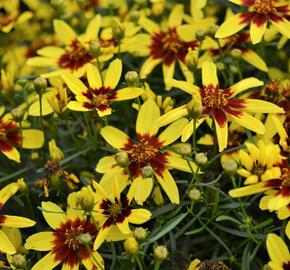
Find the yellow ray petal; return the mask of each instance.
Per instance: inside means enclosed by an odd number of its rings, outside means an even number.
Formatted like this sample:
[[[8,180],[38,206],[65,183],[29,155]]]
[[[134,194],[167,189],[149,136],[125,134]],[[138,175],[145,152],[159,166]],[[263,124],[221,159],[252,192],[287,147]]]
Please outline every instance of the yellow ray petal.
[[[139,111],[136,123],[136,132],[141,135],[148,134],[153,135],[157,134],[159,128],[156,124],[157,119],[160,117],[160,112],[159,108],[153,99],[148,99],[141,107],[140,111]]]
[[[55,59],[45,57],[37,56],[35,57],[29,58],[26,63],[28,66],[41,67],[52,67],[57,65],[57,60]]]
[[[58,265],[63,261],[59,260],[56,260],[55,257],[51,251],[50,253],[49,253],[43,257],[33,266],[31,270],[50,270],[57,266]]]
[[[116,161],[114,156],[106,156],[108,157],[104,157],[100,159],[96,167],[96,171],[100,173],[105,173],[109,171],[113,168],[114,165],[116,165]]]
[[[75,111],[89,111],[91,110],[85,107],[84,106],[82,102],[74,101],[70,101],[67,106],[68,109]]]
[[[226,148],[228,139],[228,124],[226,120],[223,124],[218,123],[214,118],[215,123],[217,139],[219,147],[219,152],[223,151]]]
[[[140,77],[141,79],[145,79],[152,71],[156,66],[162,62],[162,60],[161,58],[155,59],[152,58],[154,57],[149,57],[143,64],[140,71]]]
[[[241,197],[251,195],[262,192],[268,189],[269,189],[269,187],[265,187],[265,184],[263,183],[257,183],[259,184],[254,184],[247,186],[230,190],[229,193],[230,196],[233,197]]]
[[[88,42],[94,40],[98,37],[98,35],[100,28],[102,20],[102,18],[100,14],[97,14],[89,23],[86,29],[85,34],[85,40]]]
[[[256,44],[260,42],[265,32],[267,25],[267,20],[264,21],[262,25],[257,25],[259,24],[255,23],[255,19],[254,17],[251,23],[250,30],[250,36],[253,44]]]
[[[53,242],[55,239],[54,233],[52,232],[41,232],[37,233],[32,235],[33,236],[28,237],[25,244],[25,248],[29,250],[30,249],[41,251],[47,251],[52,250],[53,246]]]
[[[152,34],[160,32],[161,29],[160,28],[156,23],[149,19],[144,16],[142,16],[139,21],[139,23],[148,33]]]
[[[60,41],[64,44],[68,45],[71,44],[72,41],[77,38],[76,34],[72,28],[65,22],[64,21],[55,19],[54,21],[53,19],[53,24],[54,30],[59,41]]]
[[[118,129],[111,126],[107,126],[103,128],[102,128],[100,132],[101,136],[112,146],[117,149],[121,149],[129,140],[129,138],[125,133]]]
[[[253,77],[251,77],[242,80],[230,87],[230,97],[233,97],[246,90],[250,88],[261,86],[264,84],[263,82]]]
[[[245,106],[244,110],[248,112],[263,113],[284,113],[285,111],[280,107],[270,102],[264,101],[265,100],[253,99],[244,99],[246,108]]]
[[[15,248],[11,242],[8,238],[6,234],[1,230],[0,231],[0,251],[8,254],[11,255],[16,253],[16,249]]]
[[[83,92],[86,92],[87,88],[85,84],[82,81],[72,74],[68,72],[63,72],[62,74],[62,78],[65,82],[69,88],[75,95],[79,95],[81,96]]]
[[[65,51],[65,50],[59,47],[55,46],[46,46],[38,50],[37,51],[37,55],[38,53],[41,57],[42,56],[54,59],[55,61],[56,62],[59,57],[66,52]]]
[[[242,112],[240,116],[238,117],[231,115],[231,116],[237,123],[246,128],[258,134],[262,134],[265,133],[265,127],[261,121],[256,118],[245,112]]]
[[[184,159],[180,156],[177,154],[173,152],[169,152],[169,155],[167,156],[168,166],[171,168],[181,170],[187,172],[191,172],[191,170],[196,171],[197,167],[195,163],[192,162],[192,161],[188,161]],[[190,162],[190,166],[189,163],[189,162]]]
[[[268,252],[270,257],[273,262],[278,264],[279,265],[283,265],[284,262],[288,262],[290,256],[289,251],[286,245],[280,237],[272,233],[271,233],[267,235],[266,244]]]
[[[100,118],[101,117],[107,116],[111,114],[112,114],[112,108],[108,107],[104,110],[101,110],[97,108],[96,109]]]
[[[89,86],[94,89],[95,88],[100,88],[102,86],[102,82],[100,73],[97,67],[91,64],[88,64],[87,67],[87,75]]]
[[[122,72],[122,63],[120,59],[115,59],[115,60],[111,62],[106,72],[105,78],[104,81],[104,86],[109,87],[112,89],[115,89],[120,79]]]
[[[145,94],[144,93],[143,89],[135,87],[126,87],[116,92],[117,94],[116,98],[112,100],[119,101],[128,100],[133,99],[143,94]]]
[[[194,127],[193,126],[194,122],[192,119],[186,126],[183,130],[182,133],[181,140],[182,142],[186,142],[190,137],[191,135],[192,137]],[[203,123],[206,118],[207,117],[202,117],[204,118],[201,118],[197,120],[196,121],[196,129]]]
[[[22,217],[16,216],[7,215],[3,216],[5,217],[4,221],[1,224],[1,226],[4,226],[16,228],[25,228],[34,226],[36,223],[36,222],[30,219]]]
[[[20,163],[20,155],[17,149],[16,148],[11,146],[11,149],[3,151],[2,149],[2,152],[3,154],[10,159],[16,161],[14,162]]]
[[[212,62],[211,62],[206,61],[202,63],[202,82],[204,87],[211,85],[215,87],[219,85],[217,74],[217,70],[216,65]]]
[[[176,4],[172,10],[169,15],[168,22],[169,27],[175,27],[181,25],[183,18],[184,6],[180,4],[177,5]]]
[[[151,214],[149,210],[138,208],[140,209],[132,209],[129,218],[128,216],[128,220],[130,223],[137,224],[141,224],[146,222],[151,218]]]
[[[130,201],[134,198],[137,204],[142,205],[143,205],[144,201],[148,198],[152,190],[153,186],[153,182],[152,178],[148,178],[144,179],[141,177],[134,179],[131,185],[127,195]]]
[[[189,94],[194,95],[194,94],[199,93],[199,87],[194,85],[191,83],[185,81],[181,81],[173,79],[166,79],[166,84],[172,87],[175,87],[180,89],[184,91]]]
[[[169,65],[168,65],[165,63],[162,64],[163,75],[164,77],[165,86],[165,90],[169,91],[170,89],[171,91],[171,86],[166,84],[166,83],[168,79],[172,79],[175,71],[175,65],[176,61],[174,61]]]
[[[42,205],[42,213],[46,221],[51,228],[55,229],[59,228],[60,225],[66,221],[66,216],[62,209],[57,205],[55,203],[49,202],[42,202],[41,207]]]
[[[249,49],[247,51],[243,52],[241,57],[247,62],[257,68],[265,72],[268,72],[268,68],[266,64],[262,58],[255,52]]]
[[[117,224],[116,224],[120,231],[125,234],[129,234],[131,231],[129,225],[128,219],[126,218],[121,222],[117,222]]]
[[[160,127],[164,126],[177,120],[189,114],[188,113],[186,106],[187,105],[184,105],[182,106],[172,110],[167,113],[163,115],[156,121],[156,125]]]
[[[280,18],[282,19],[276,22],[272,20],[271,19],[272,24],[276,27],[281,34],[289,39],[290,39],[290,22],[286,19],[284,18]]]
[[[34,129],[26,129],[22,131],[22,147],[28,149],[37,149],[42,147],[44,143],[44,135],[43,131]]]

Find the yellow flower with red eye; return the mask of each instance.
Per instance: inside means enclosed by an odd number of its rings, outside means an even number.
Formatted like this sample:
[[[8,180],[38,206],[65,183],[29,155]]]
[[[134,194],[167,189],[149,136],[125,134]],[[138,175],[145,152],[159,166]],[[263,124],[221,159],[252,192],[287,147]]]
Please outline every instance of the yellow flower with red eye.
[[[1,228],[2,227],[23,228],[30,227],[35,225],[34,221],[27,218],[15,216],[7,215],[0,215],[0,251],[10,255],[16,253],[16,250],[9,237]],[[0,190],[0,210],[3,208],[8,199],[12,197],[19,189],[22,189],[26,187],[26,185],[23,181],[23,179],[19,179],[17,182],[9,184]]]
[[[250,34],[252,42],[255,44],[260,42],[264,34],[267,27],[267,23],[270,22],[276,27],[281,34],[289,38],[290,38],[290,23],[288,19],[290,13],[290,9],[288,1],[282,0],[227,0],[243,7],[248,7],[249,11],[247,12],[239,13],[231,17],[224,22],[217,31],[215,36],[218,38],[222,38],[230,36],[234,34],[250,24]]]
[[[17,149],[19,147],[27,149],[34,149],[41,148],[44,143],[44,135],[42,131],[34,129],[23,129],[21,132],[19,124],[14,121],[11,114],[7,114],[0,119],[0,150],[6,157],[19,163],[20,161],[20,155]]]
[[[148,99],[141,107],[139,111],[136,123],[136,140],[131,139],[130,137],[118,129],[111,126],[104,127],[100,132],[102,137],[119,152],[116,155],[105,157],[100,160],[97,165],[96,170],[104,175],[101,182],[107,182],[112,176],[117,175],[121,179],[123,184],[126,185],[132,181],[129,192],[138,204],[143,204],[150,194],[153,188],[154,179],[156,179],[169,198],[172,203],[179,203],[179,194],[177,186],[169,170],[174,168],[191,173],[191,169],[196,171],[196,165],[191,162],[191,167],[182,157],[166,148],[169,145],[179,138],[183,129],[189,122],[185,119],[181,119],[173,123],[158,135],[159,128],[154,124],[161,114],[158,105],[152,99]]]
[[[41,75],[45,77],[59,76],[64,71],[72,72],[78,77],[83,76],[86,71],[86,68],[88,64],[95,61],[95,58],[89,53],[89,45],[91,41],[97,40],[99,31],[101,26],[101,15],[96,15],[89,23],[84,34],[79,37],[75,32],[66,22],[54,19],[53,23],[54,29],[57,39],[65,46],[64,48],[55,46],[46,46],[38,50],[37,49],[38,56],[33,57],[28,59],[27,65],[38,67],[54,68],[56,70],[46,74]],[[111,58],[113,54],[103,54],[101,53],[98,60],[102,62]]]
[[[228,121],[232,120],[240,125],[257,133],[262,135],[265,131],[265,128],[261,121],[247,113],[284,113],[284,110],[278,106],[268,102],[256,99],[240,98],[236,96],[247,89],[263,85],[263,82],[253,77],[241,80],[241,81],[226,89],[221,89],[217,75],[217,69],[215,64],[211,62],[204,62],[202,65],[202,87],[196,86],[188,82],[175,80],[176,79],[168,79],[167,83],[174,87],[176,87],[192,95],[200,95],[203,108],[201,116],[196,120],[196,128],[207,118],[210,117],[214,120],[219,147],[219,151],[222,151],[227,146],[228,134]],[[160,117],[156,124],[163,126],[189,114],[188,111],[187,104],[180,107],[175,109],[174,109]],[[182,141],[187,141],[193,132],[193,120],[184,128],[182,136]]]
[[[95,182],[93,184],[97,194],[100,194],[101,198],[100,198],[99,202],[93,210],[97,212],[96,215],[97,219],[101,221],[101,228],[98,234],[94,243],[94,249],[98,249],[98,248],[104,240],[112,228],[112,227],[116,226],[124,235],[132,233],[128,223],[137,224],[141,224],[146,222],[150,219],[151,215],[150,211],[140,208],[134,208],[130,206],[130,204],[133,198],[129,191],[126,197],[121,194],[122,190],[119,185],[118,180],[116,175],[111,182],[112,187],[108,189],[106,189],[106,185],[101,185]],[[113,191],[111,193],[111,188]]]
[[[132,99],[137,97],[143,93],[143,90],[141,88],[133,87],[127,87],[117,91],[115,89],[119,82],[121,76],[122,70],[122,63],[120,59],[115,59],[117,60],[112,61],[109,66],[103,79],[102,75],[98,69],[94,66],[90,64],[87,68],[87,72],[88,86],[79,79],[72,74],[68,73],[63,73],[62,76],[63,79],[68,86],[71,91],[75,94],[76,101],[70,101],[67,107],[72,110],[79,111],[84,111],[97,110],[100,117],[105,116],[111,114],[112,110],[109,103],[120,101]]]
[[[286,270],[290,268],[290,254],[286,244],[284,244],[286,243],[282,240],[283,239],[275,234],[271,233],[267,235],[266,244],[269,256],[271,260],[268,264],[269,268],[275,270]]]

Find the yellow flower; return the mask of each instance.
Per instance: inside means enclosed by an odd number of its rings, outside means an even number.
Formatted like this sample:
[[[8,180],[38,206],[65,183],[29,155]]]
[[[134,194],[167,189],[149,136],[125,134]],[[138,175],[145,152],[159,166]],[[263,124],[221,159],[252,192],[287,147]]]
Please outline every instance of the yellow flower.
[[[39,232],[29,237],[26,241],[25,248],[41,251],[49,251],[49,253],[42,258],[32,267],[32,270],[51,270],[60,264],[64,264],[62,269],[72,269],[77,270],[82,262],[86,269],[93,269],[104,270],[104,262],[101,256],[98,252],[93,250],[93,243],[99,232],[92,219],[87,219],[87,218],[80,209],[75,208],[77,201],[77,193],[71,193],[68,198],[68,204],[69,206],[66,213],[57,205],[51,202],[42,202],[42,212],[45,219],[48,224],[54,231]],[[84,241],[84,239],[89,240],[91,241]]]
[[[37,52],[39,56],[28,58],[27,65],[38,67],[44,67],[53,68],[56,70],[41,76],[48,77],[59,76],[62,71],[70,71],[78,77],[83,76],[86,71],[87,64],[96,60],[89,52],[89,43],[97,39],[101,24],[101,15],[96,15],[89,23],[84,34],[79,37],[72,28],[65,22],[61,20],[54,20],[53,23],[54,30],[57,38],[65,47],[65,48],[54,46],[47,46],[40,49]],[[111,58],[112,54],[107,56],[100,56],[99,61],[105,61]]]
[[[61,149],[57,146],[55,140],[53,139],[51,140],[50,140],[48,144],[49,144],[49,150],[50,156],[53,160],[60,161],[63,159],[64,159],[64,154]]]
[[[224,22],[216,33],[216,38],[222,38],[230,36],[236,33],[247,26],[250,22],[250,34],[253,44],[259,43],[263,36],[267,27],[267,23],[270,21],[277,29],[281,34],[289,38],[290,38],[290,23],[287,16],[289,11],[288,1],[281,0],[275,1],[277,0],[227,0],[243,7],[249,7],[249,12],[239,13],[231,17]]]
[[[216,127],[216,134],[220,151],[227,147],[228,133],[228,120],[232,120],[240,125],[257,133],[262,135],[265,131],[265,128],[262,122],[249,114],[248,112],[257,113],[282,113],[285,111],[276,105],[268,102],[256,99],[239,98],[237,95],[246,90],[255,87],[263,85],[263,82],[253,77],[245,79],[224,90],[220,89],[217,74],[217,68],[215,64],[211,62],[204,62],[202,65],[202,81],[203,87],[196,86],[188,82],[175,80],[176,79],[168,79],[167,83],[174,87],[178,88],[193,96],[197,94],[201,96],[203,108],[202,115],[196,120],[196,127],[198,127],[203,121],[209,117],[213,119]],[[183,105],[160,117],[157,122],[158,126],[163,126],[189,114],[188,113],[187,106]],[[187,141],[193,132],[193,119],[185,128],[182,135],[182,142]]]
[[[275,234],[271,233],[267,235],[266,244],[269,256],[271,260],[268,264],[269,268],[273,270],[282,270],[289,269],[290,265],[290,254],[288,249],[286,245],[280,237]]]
[[[187,172],[191,172],[188,162],[179,155],[165,148],[180,137],[181,132],[188,122],[186,119],[181,119],[173,123],[169,126],[159,135],[157,135],[159,128],[154,124],[160,115],[160,111],[157,105],[152,99],[148,99],[141,107],[138,114],[136,125],[136,134],[138,141],[133,140],[120,130],[110,126],[104,127],[101,131],[101,136],[112,146],[120,152],[115,156],[110,156],[102,158],[97,165],[96,170],[101,173],[106,173],[103,177],[105,182],[111,176],[115,174],[119,175],[123,180],[124,185],[128,184],[128,179],[132,182],[129,193],[132,193],[135,200],[138,204],[143,204],[152,191],[154,181],[153,176],[161,186],[169,198],[172,203],[179,203],[179,193],[175,182],[168,169],[176,168]],[[127,156],[128,162],[118,162],[118,154],[122,153]],[[196,165],[191,162],[192,169],[196,170]]]
[[[112,110],[110,106],[111,102],[127,100],[135,98],[142,94],[143,92],[142,88],[132,87],[127,87],[117,91],[115,89],[119,82],[121,76],[122,70],[122,63],[120,59],[117,59],[110,63],[103,80],[102,75],[98,69],[94,66],[90,64],[87,68],[87,77],[89,86],[86,85],[79,79],[72,74],[68,73],[63,73],[62,77],[70,89],[76,96],[76,101],[70,101],[68,105],[69,109],[77,111],[84,111],[97,110],[100,117],[106,116],[111,114]]]

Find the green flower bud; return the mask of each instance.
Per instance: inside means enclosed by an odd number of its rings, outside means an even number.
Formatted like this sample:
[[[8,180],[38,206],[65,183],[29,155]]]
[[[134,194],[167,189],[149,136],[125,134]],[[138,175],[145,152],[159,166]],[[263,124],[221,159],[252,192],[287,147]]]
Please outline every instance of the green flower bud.
[[[146,166],[142,168],[141,173],[143,178],[148,178],[152,177],[152,176],[154,173],[154,169],[150,166]]]
[[[101,51],[101,47],[100,44],[94,41],[91,41],[89,46],[89,50],[90,54],[97,58],[98,57],[99,57]]]
[[[91,245],[92,241],[92,237],[89,233],[86,233],[82,234],[78,236],[78,240],[84,245],[87,246]]]
[[[197,189],[193,188],[192,190],[191,188],[188,194],[188,197],[190,200],[197,201],[201,198],[201,192]]]
[[[22,254],[18,254],[20,253],[13,255],[12,260],[12,264],[17,268],[23,268],[26,264],[26,259],[24,255]]]
[[[139,241],[141,242],[147,239],[148,235],[148,230],[142,227],[137,227],[133,232],[134,237]]]
[[[88,187],[83,187],[79,193],[78,194],[77,198],[78,204],[81,208],[83,210],[86,212],[90,212],[93,208],[95,204],[95,199],[92,190]]]
[[[192,153],[192,148],[190,144],[186,143],[181,143],[178,149],[179,150],[177,150],[180,155],[188,157],[191,157]]]
[[[133,256],[137,254],[139,249],[139,245],[135,238],[136,237],[130,237],[124,241],[124,248],[125,250],[128,254]]]
[[[129,87],[134,87],[139,86],[139,76],[137,72],[135,71],[128,71],[125,76],[125,79]]]
[[[125,152],[120,152],[115,155],[115,159],[117,163],[120,167],[127,167],[129,164],[129,158],[127,153]]]
[[[242,53],[243,52],[239,49],[235,48],[236,49],[231,50],[231,55],[233,58],[237,58],[237,59],[241,57]]]
[[[205,153],[201,152],[199,154],[198,152],[195,156],[195,163],[200,166],[201,166],[205,165],[208,161],[207,155]]]
[[[236,171],[238,167],[238,166],[237,162],[233,159],[226,159],[226,160],[222,162],[222,166],[225,171],[229,173],[233,173],[236,172]]]
[[[163,261],[168,257],[169,253],[167,247],[163,245],[159,245],[154,248],[154,255],[155,259],[159,261]]]
[[[34,86],[35,90],[38,94],[43,92],[47,87],[47,80],[45,78],[39,77],[35,79],[34,82]]]

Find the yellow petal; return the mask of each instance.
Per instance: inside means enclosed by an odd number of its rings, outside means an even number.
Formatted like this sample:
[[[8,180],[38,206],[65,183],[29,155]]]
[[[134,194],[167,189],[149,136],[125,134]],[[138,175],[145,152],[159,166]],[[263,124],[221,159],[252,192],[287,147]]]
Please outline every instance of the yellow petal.
[[[65,82],[69,88],[75,95],[79,95],[81,96],[83,92],[86,92],[87,88],[85,84],[82,81],[72,74],[68,72],[63,72],[62,74],[62,78]]]
[[[257,68],[265,72],[268,72],[268,68],[266,64],[262,58],[255,52],[252,50],[249,49],[244,52],[242,52],[242,56],[241,57],[247,62]]]
[[[183,118],[174,122],[165,129],[158,137],[158,138],[163,144],[164,145],[168,145],[172,143],[178,139],[181,135],[183,130],[188,123],[188,120],[184,118]]]
[[[11,242],[8,238],[6,234],[1,230],[0,231],[0,251],[8,254],[11,255],[16,253],[16,249],[15,248]]]
[[[36,223],[36,222],[30,219],[22,217],[16,216],[7,215],[3,216],[5,217],[4,221],[1,223],[1,227],[2,226],[17,228],[25,228],[34,226]]]
[[[290,22],[286,19],[284,18],[280,18],[282,19],[276,22],[272,20],[271,19],[272,24],[276,27],[281,34],[289,39],[290,39]]]
[[[55,46],[46,46],[38,50],[37,51],[37,55],[38,53],[41,57],[42,56],[54,59],[59,59],[60,56],[65,53],[65,50],[59,47]]]
[[[232,16],[225,21],[219,28],[215,35],[216,38],[223,38],[228,37],[236,33],[245,27],[248,23],[248,21],[246,21],[242,18],[242,14],[241,13],[235,14],[237,15]]]
[[[157,119],[160,117],[160,112],[159,108],[156,103],[152,99],[148,99],[141,107],[141,108],[138,114],[136,125],[136,131],[138,134],[143,135],[148,134],[153,135],[157,134],[158,130],[158,126],[156,124]]]
[[[52,232],[41,232],[37,233],[32,235],[33,236],[28,237],[25,244],[25,248],[27,249],[31,249],[41,251],[47,251],[52,250],[53,246],[53,242],[55,239],[54,233]]]
[[[43,131],[34,129],[26,129],[22,131],[22,147],[28,149],[37,149],[42,147],[44,143],[44,135]]]
[[[132,232],[131,232],[128,234],[123,234],[116,225],[112,225],[106,237],[106,240],[109,241],[120,241],[125,239],[131,236],[132,236]]]
[[[154,57],[149,57],[143,64],[140,71],[140,77],[141,79],[145,79],[152,71],[156,66],[162,62],[162,58],[154,59],[152,58]]]
[[[263,82],[253,77],[251,77],[242,80],[230,87],[230,97],[233,97],[246,90],[250,88],[261,86],[264,84]]]
[[[269,187],[265,187],[264,183],[257,183],[259,184],[255,184],[239,188],[233,189],[229,191],[229,195],[232,197],[241,197],[251,195],[262,192],[268,189],[269,189]]]
[[[263,113],[284,113],[285,111],[280,107],[270,102],[264,101],[265,100],[253,99],[244,99],[245,104],[245,108],[244,110],[248,112]]]
[[[122,63],[120,59],[115,59],[115,60],[111,62],[106,72],[105,78],[104,81],[104,86],[106,87],[110,87],[111,89],[115,89],[120,79],[122,72]]]
[[[130,215],[129,214],[128,219],[129,223],[137,224],[141,224],[146,222],[151,218],[151,214],[149,210],[138,208],[140,209],[132,209]]]
[[[35,57],[29,58],[26,63],[28,66],[41,67],[51,67],[56,66],[57,62],[57,60],[55,59],[44,57],[37,56]]]
[[[100,159],[96,167],[96,171],[100,173],[105,173],[112,169],[115,164],[116,166],[116,161],[114,156],[106,156],[108,157],[104,157]]]
[[[153,182],[152,178],[148,178],[144,179],[140,177],[133,180],[133,181],[128,192],[127,196],[131,202],[132,198],[134,198],[137,204],[142,205],[143,205],[144,201],[148,198],[152,190],[153,186]]]
[[[279,265],[283,265],[284,262],[288,262],[290,257],[289,251],[286,245],[280,237],[275,234],[271,233],[267,235],[266,244],[268,252],[270,257],[273,262],[278,264]]]
[[[135,87],[126,87],[116,92],[117,95],[115,99],[113,100],[118,101],[120,101],[133,99],[143,94],[145,94],[144,93],[143,89]]]
[[[110,115],[112,112],[112,108],[108,107],[106,108],[104,109],[106,110],[101,110],[97,108],[96,109],[98,113],[99,117],[102,117]]]
[[[82,102],[74,101],[70,101],[67,106],[68,109],[75,111],[89,111],[91,110],[85,107],[84,106]]]
[[[262,134],[265,133],[265,128],[262,122],[256,118],[244,112],[243,111],[239,117],[232,115],[231,116],[237,123],[246,128],[258,134]]]
[[[253,44],[256,44],[260,42],[265,32],[267,26],[267,22],[266,18],[262,25],[258,25],[261,23],[255,23],[255,19],[254,17],[251,23],[250,30],[250,36]]]
[[[46,221],[51,228],[56,229],[60,227],[61,223],[64,223],[66,220],[66,216],[62,209],[57,205],[55,203],[49,202],[42,202],[41,207],[42,205],[42,213]]]
[[[43,257],[33,266],[31,270],[50,270],[52,269],[62,262],[61,260],[56,260],[54,254],[51,252],[49,253]]]
[[[246,167],[247,171],[245,172],[251,171],[253,167],[254,163],[253,165],[253,160],[251,158],[248,153],[247,154],[244,150],[240,150],[242,151],[239,151],[239,158],[243,166]]]
[[[194,122],[192,119],[186,126],[183,130],[182,133],[181,140],[182,142],[186,142],[190,137],[191,135],[192,137],[194,127],[193,126]],[[202,117],[204,118],[201,118],[197,120],[196,121],[196,128],[197,128],[203,123],[206,118],[207,117]]]
[[[72,41],[77,38],[76,34],[72,28],[65,22],[64,21],[55,19],[54,21],[53,19],[53,24],[54,30],[58,40],[67,45],[71,44]]]
[[[100,132],[101,136],[112,146],[117,149],[121,149],[129,140],[129,137],[124,133],[118,129],[111,126],[107,126],[103,128],[102,128]]]
[[[216,65],[212,62],[211,62],[206,61],[202,63],[202,82],[204,87],[211,85],[215,87],[219,85],[217,74],[217,70]]]
[[[139,21],[139,23],[142,27],[143,28],[149,33],[152,34],[160,32],[161,29],[160,28],[156,23],[149,19],[144,16],[142,16]]]
[[[129,234],[131,231],[129,226],[128,219],[126,218],[121,222],[117,222],[117,224],[116,224],[120,231],[125,234]]]
[[[171,202],[172,203],[179,204],[180,201],[179,196],[179,192],[176,184],[172,176],[168,170],[166,169],[165,169],[162,174],[162,176],[156,175],[157,180],[169,198]]]
[[[290,203],[290,197],[287,193],[286,195],[277,193],[277,194],[272,197],[269,201],[268,208],[270,211],[277,210],[278,210],[284,207],[289,205]]]
[[[188,113],[186,106],[187,105],[184,105],[182,106],[172,110],[158,118],[156,122],[156,125],[160,127],[163,126],[164,126],[177,120],[189,114]]]
[[[85,34],[85,38],[87,42],[94,40],[98,37],[98,35],[100,28],[102,20],[102,18],[100,14],[97,14],[89,23],[86,29]]]
[[[199,268],[200,265],[200,261],[201,262],[199,259],[194,259],[190,264],[188,270],[199,270],[200,266]]]
[[[166,84],[172,87],[175,87],[180,89],[184,91],[189,94],[193,95],[197,93],[199,93],[199,87],[194,85],[190,83],[185,81],[181,81],[173,79],[166,79]]]
[[[288,238],[289,240],[290,238],[290,221],[288,221],[285,231]]]
[[[183,18],[183,13],[184,9],[183,5],[179,4],[177,6],[176,4],[172,10],[169,15],[168,22],[169,27],[175,27],[181,25]]]
[[[14,162],[20,163],[20,155],[17,149],[16,148],[11,146],[11,149],[3,151],[2,149],[2,152],[3,154],[10,159],[16,161]]]
[[[100,73],[97,67],[91,64],[88,64],[87,67],[87,76],[88,82],[90,87],[94,89],[96,88],[100,88],[102,86],[102,82]]]
[[[171,91],[171,86],[166,84],[166,83],[168,79],[172,79],[175,71],[175,65],[176,61],[174,61],[169,65],[168,65],[164,63],[162,65],[163,74],[165,83],[165,90],[169,91],[170,89]]]
[[[169,155],[167,156],[168,166],[171,168],[181,170],[187,172],[196,171],[197,167],[196,164],[191,161],[187,161],[177,154],[173,152],[169,152]]]
[[[41,98],[42,102],[42,114],[43,116],[48,115],[54,112],[48,100],[48,98],[52,96],[52,94],[50,91],[49,93],[43,94]],[[40,103],[39,99],[38,99],[29,106],[29,110],[28,111],[29,115],[34,116],[40,116]]]

